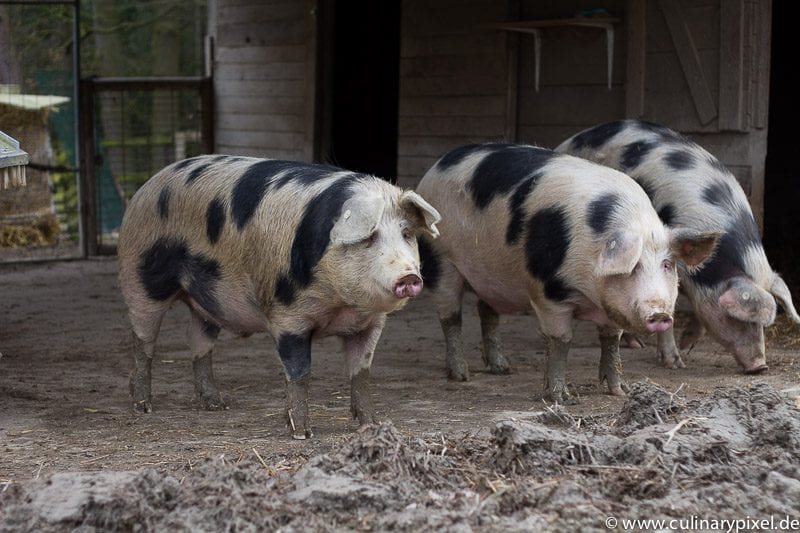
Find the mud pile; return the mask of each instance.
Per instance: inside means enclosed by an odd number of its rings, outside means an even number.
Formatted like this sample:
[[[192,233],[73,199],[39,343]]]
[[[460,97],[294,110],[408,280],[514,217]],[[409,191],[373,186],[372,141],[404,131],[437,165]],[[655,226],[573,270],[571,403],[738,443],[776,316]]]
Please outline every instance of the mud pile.
[[[381,529],[466,531],[474,528],[509,531],[568,529],[607,531],[605,519],[676,518],[734,519],[800,517],[800,411],[777,391],[763,384],[749,389],[718,389],[704,399],[688,401],[651,383],[635,383],[623,408],[614,416],[575,418],[557,405],[523,419],[497,422],[490,436],[403,435],[389,422],[363,428],[335,454],[315,456],[293,474],[280,474],[259,462],[232,464],[217,457],[178,478],[152,470],[59,474],[0,493],[0,531],[64,530],[145,531],[175,529],[220,531]]]

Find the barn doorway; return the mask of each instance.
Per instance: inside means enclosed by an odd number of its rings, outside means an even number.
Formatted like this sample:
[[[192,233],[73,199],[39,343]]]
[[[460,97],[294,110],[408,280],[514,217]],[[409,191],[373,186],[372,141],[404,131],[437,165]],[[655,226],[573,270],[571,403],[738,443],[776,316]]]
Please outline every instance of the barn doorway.
[[[783,275],[792,292],[796,304],[800,298],[800,264],[797,260],[797,251],[800,247],[800,210],[796,207],[800,196],[800,178],[797,167],[796,115],[788,111],[794,108],[796,98],[794,86],[795,51],[790,2],[773,2],[770,87],[768,140],[765,173],[765,222],[764,241],[768,257],[773,268]]]
[[[399,73],[400,43],[400,0],[390,0],[378,2],[370,0],[340,0],[330,3],[322,1],[320,51],[322,63],[323,96],[321,124],[322,144],[318,152],[321,160],[351,170],[373,174],[395,183],[397,175]]]

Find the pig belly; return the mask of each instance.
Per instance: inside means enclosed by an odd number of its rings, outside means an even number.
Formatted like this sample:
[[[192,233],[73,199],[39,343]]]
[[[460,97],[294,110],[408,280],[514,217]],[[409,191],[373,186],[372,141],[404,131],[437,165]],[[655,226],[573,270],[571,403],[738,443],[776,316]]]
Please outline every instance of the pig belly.
[[[530,299],[527,289],[527,280],[520,276],[510,276],[506,273],[491,272],[489,269],[477,267],[473,264],[466,263],[461,267],[461,272],[472,290],[482,300],[488,304],[496,311],[501,314],[513,314],[527,311],[531,309]]]

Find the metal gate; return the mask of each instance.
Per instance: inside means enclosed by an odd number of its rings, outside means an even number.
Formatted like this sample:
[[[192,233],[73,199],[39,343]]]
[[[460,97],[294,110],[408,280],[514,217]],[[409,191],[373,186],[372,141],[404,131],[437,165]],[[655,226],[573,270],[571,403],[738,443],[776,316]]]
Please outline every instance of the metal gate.
[[[169,77],[165,78],[92,78],[81,80],[82,153],[81,157],[83,210],[82,215],[87,255],[114,253],[125,207],[133,194],[154,173],[174,161],[213,151],[213,86],[211,77]]]

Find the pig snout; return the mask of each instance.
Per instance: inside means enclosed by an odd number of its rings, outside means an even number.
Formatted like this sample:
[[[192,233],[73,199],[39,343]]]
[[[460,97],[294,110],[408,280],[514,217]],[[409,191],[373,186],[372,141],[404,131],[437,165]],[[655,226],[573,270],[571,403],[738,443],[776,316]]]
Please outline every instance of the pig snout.
[[[652,333],[657,332],[664,332],[670,329],[673,325],[673,319],[668,313],[655,313],[646,318],[646,330]]]
[[[415,297],[422,291],[423,282],[421,278],[414,274],[410,274],[403,277],[394,284],[393,291],[396,297],[401,298]]]

